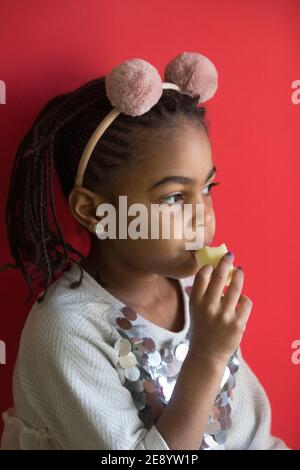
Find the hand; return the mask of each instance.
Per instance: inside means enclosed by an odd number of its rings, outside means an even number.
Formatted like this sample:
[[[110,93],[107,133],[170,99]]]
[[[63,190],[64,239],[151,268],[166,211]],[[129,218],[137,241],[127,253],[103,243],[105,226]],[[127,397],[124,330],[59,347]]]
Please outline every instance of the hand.
[[[241,295],[244,281],[244,275],[243,271],[239,269],[235,269],[231,282],[227,289],[226,293],[222,296],[223,291],[228,274],[232,266],[233,256],[231,259],[228,255],[224,255],[215,269],[209,265],[203,266],[198,272],[195,277],[190,297],[190,313],[191,317],[190,336],[190,345],[189,354],[198,358],[210,358],[227,362],[229,358],[239,346],[252,308],[252,302],[250,298],[245,295]]]

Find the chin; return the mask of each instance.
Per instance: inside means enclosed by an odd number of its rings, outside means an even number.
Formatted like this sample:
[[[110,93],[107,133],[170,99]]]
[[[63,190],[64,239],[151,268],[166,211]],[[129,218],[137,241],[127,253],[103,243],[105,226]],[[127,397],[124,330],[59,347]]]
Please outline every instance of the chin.
[[[198,263],[197,262],[195,257],[190,253],[186,252],[182,263],[182,257],[181,259],[181,263],[176,266],[174,266],[174,268],[171,273],[167,274],[167,278],[168,277],[176,279],[180,279],[189,277],[193,276],[198,272],[200,268]]]

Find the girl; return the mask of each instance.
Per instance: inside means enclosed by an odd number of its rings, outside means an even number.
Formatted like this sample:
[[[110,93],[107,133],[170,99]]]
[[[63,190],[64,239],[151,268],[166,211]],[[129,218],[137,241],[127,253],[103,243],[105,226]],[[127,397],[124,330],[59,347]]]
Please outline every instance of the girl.
[[[120,215],[119,195],[126,196],[128,207],[137,202],[149,210],[155,205],[181,210],[185,203],[193,206],[191,225],[196,228],[196,203],[204,206],[204,239],[201,245],[211,245],[215,232],[215,219],[211,191],[216,170],[213,160],[204,107],[197,107],[216,92],[216,70],[208,59],[197,53],[182,53],[167,65],[163,86],[155,68],[141,59],[132,59],[115,68],[108,76],[92,80],[74,91],[55,97],[43,108],[19,147],[12,173],[7,206],[7,229],[15,268],[20,269],[33,295],[33,271],[43,283],[43,292],[35,301],[23,329],[13,379],[14,406],[3,413],[4,427],[1,444],[3,449],[116,449],[120,450],[217,449],[288,449],[283,441],[270,434],[271,413],[269,401],[261,384],[243,358],[239,345],[252,307],[252,301],[242,293],[244,272],[236,268],[226,293],[222,294],[234,257],[229,251],[215,269],[208,265],[199,269],[194,253],[185,249],[186,237],[152,238],[104,237],[104,214],[97,209],[104,204],[111,204]],[[65,240],[56,212],[52,182],[54,166],[72,216],[90,233],[91,247],[86,258]],[[134,220],[131,213],[127,221],[129,226]]]

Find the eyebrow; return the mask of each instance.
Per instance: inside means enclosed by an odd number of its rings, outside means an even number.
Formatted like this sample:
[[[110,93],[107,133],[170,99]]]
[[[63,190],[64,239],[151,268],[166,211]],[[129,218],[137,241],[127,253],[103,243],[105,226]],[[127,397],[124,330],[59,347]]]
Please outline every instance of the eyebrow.
[[[147,191],[151,191],[159,186],[166,185],[172,183],[187,184],[192,183],[196,183],[197,181],[196,179],[183,176],[178,176],[174,175],[174,176],[170,175],[165,177],[158,181],[152,186]],[[215,165],[214,165],[212,169],[209,172],[205,181],[206,182],[216,173],[217,169]]]

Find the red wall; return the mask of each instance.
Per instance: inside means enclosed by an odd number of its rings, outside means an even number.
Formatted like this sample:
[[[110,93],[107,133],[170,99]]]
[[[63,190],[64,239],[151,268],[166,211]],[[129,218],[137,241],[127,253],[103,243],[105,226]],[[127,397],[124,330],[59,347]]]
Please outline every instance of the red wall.
[[[208,56],[215,64],[220,74],[219,89],[207,106],[215,162],[218,168],[217,180],[222,182],[214,194],[217,219],[217,228],[214,246],[224,242],[235,254],[235,263],[243,266],[246,275],[244,290],[255,302],[242,345],[246,359],[264,385],[272,404],[273,432],[281,437],[293,448],[300,448],[300,403],[300,365],[292,363],[292,341],[300,339],[299,238],[299,156],[300,90],[292,103],[292,82],[300,79],[300,0],[203,0],[155,0],[151,1],[129,0],[68,0],[36,1],[2,0],[0,6],[0,42],[1,46],[0,79],[5,81],[7,88],[6,104],[0,105],[1,205],[1,264],[10,260],[4,222],[4,207],[12,162],[20,139],[43,104],[54,95],[71,89],[94,77],[108,73],[111,67],[126,59],[137,57],[150,61],[162,74],[166,63],[182,51],[196,51]],[[1,304],[0,339],[6,342],[8,363],[0,366],[0,412],[12,404],[11,381],[21,330],[30,306],[23,306],[27,290],[20,273],[1,273]],[[76,235],[79,248],[88,248],[80,230]]]

